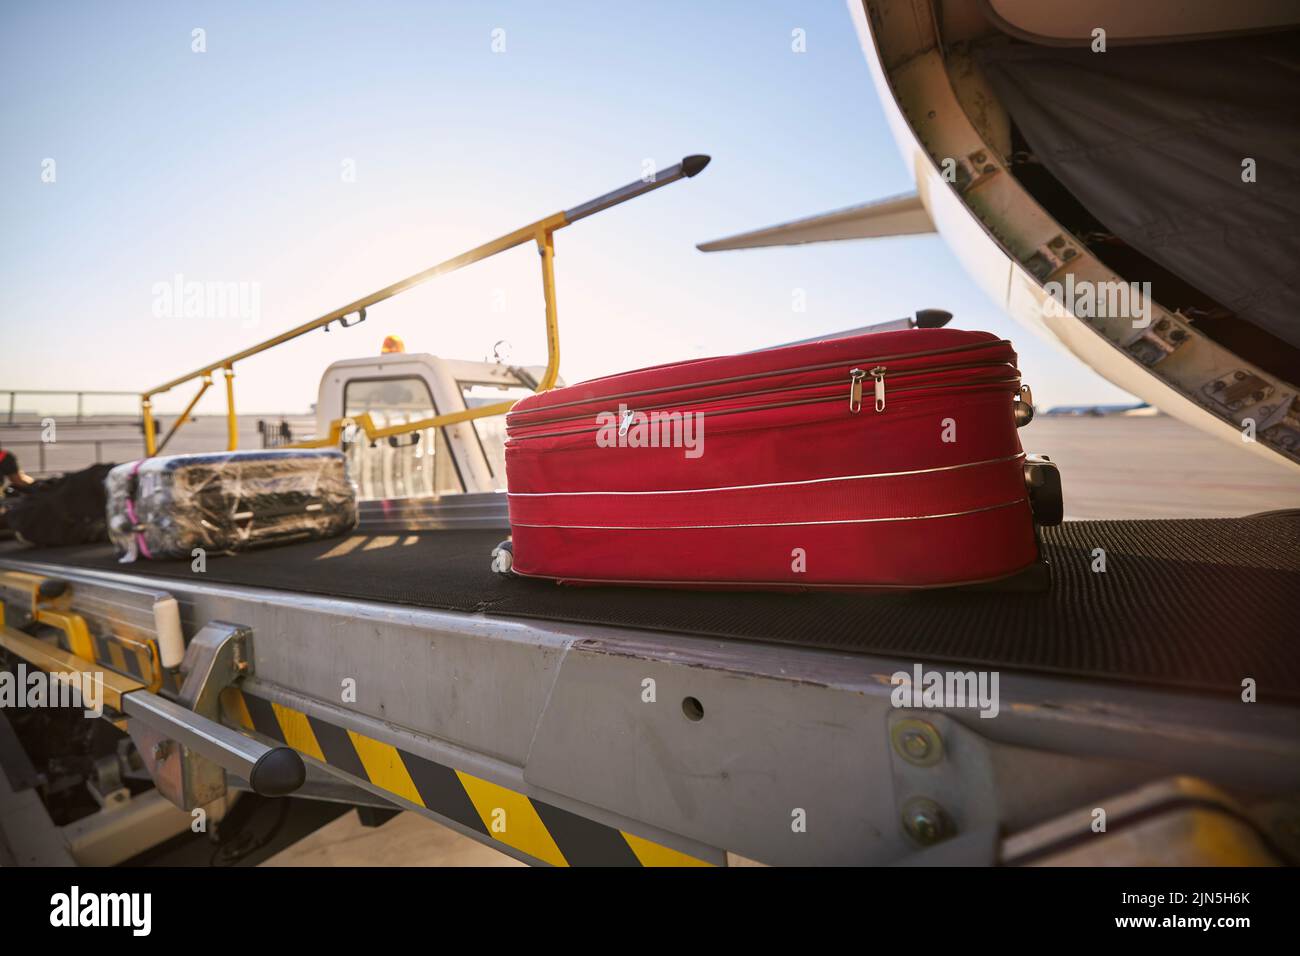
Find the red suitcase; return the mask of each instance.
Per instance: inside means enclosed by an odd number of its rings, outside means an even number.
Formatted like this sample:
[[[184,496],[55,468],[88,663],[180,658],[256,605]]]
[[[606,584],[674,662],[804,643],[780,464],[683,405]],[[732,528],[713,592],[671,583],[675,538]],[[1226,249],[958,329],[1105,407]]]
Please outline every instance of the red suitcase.
[[[527,397],[509,412],[506,452],[513,555],[496,569],[571,583],[779,589],[925,588],[993,581],[1035,566],[1039,556],[1024,455],[1017,434],[1020,380],[1012,345],[988,333],[945,329],[918,329],[856,336],[666,365],[605,377]]]

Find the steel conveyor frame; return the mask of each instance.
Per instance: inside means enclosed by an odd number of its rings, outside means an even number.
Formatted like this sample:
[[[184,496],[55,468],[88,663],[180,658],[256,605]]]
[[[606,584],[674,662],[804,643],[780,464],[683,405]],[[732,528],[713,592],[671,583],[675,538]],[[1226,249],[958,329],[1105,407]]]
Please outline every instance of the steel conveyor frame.
[[[1012,672],[1000,673],[1000,715],[988,721],[972,710],[909,710],[892,706],[890,674],[913,669],[914,661],[551,622],[530,621],[169,579],[163,586],[179,601],[186,635],[216,621],[233,622],[254,634],[252,677],[223,697],[223,721],[269,743],[287,743],[305,755],[310,770],[423,814],[528,863],[722,863],[739,858],[772,864],[886,864],[917,860],[957,841],[930,848],[904,816],[921,799],[957,834],[965,863],[995,863],[1001,834],[1024,830],[1070,810],[1172,775],[1191,775],[1245,798],[1279,797],[1300,790],[1300,712],[1291,707]],[[7,567],[61,578],[86,591],[119,585],[158,587],[161,581],[125,573],[71,569],[6,559]],[[935,749],[920,762],[900,742],[915,719],[928,725]]]

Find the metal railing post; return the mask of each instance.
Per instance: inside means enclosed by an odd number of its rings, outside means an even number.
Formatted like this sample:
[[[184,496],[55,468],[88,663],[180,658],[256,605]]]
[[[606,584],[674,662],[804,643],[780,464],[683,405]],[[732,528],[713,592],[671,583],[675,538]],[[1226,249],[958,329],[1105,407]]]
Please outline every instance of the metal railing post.
[[[538,250],[541,258],[542,277],[545,307],[546,332],[548,359],[545,375],[535,390],[539,392],[550,390],[558,379],[560,360],[560,352],[556,295],[554,273],[554,236],[552,231],[547,230],[539,233],[537,237]]]
[[[156,438],[155,425],[152,413],[152,404],[150,398],[146,395],[142,397],[142,414],[144,426],[144,440],[146,457],[156,455]]]
[[[234,364],[316,330],[338,322],[345,328],[366,319],[366,309],[420,284],[531,241],[536,241],[542,258],[543,288],[546,304],[548,367],[537,391],[553,388],[559,373],[558,311],[556,305],[553,264],[555,230],[676,181],[695,176],[711,161],[706,155],[690,155],[674,165],[567,210],[550,215],[444,261],[342,307],[235,354],[142,393],[147,454],[157,453],[151,410],[151,398],[184,383],[224,369],[226,377],[229,450],[237,450],[238,432],[233,390]],[[437,416],[420,421],[377,429],[365,429],[370,440],[502,414],[510,409],[512,400]],[[337,442],[337,438],[327,438],[298,443],[294,447],[320,447]],[[331,437],[338,431],[338,421],[331,424]],[[356,314],[357,318],[349,322],[346,317]]]
[[[238,444],[238,423],[235,409],[234,386],[234,374],[233,363],[225,366],[225,375],[227,402],[228,450],[233,451],[237,450]]]

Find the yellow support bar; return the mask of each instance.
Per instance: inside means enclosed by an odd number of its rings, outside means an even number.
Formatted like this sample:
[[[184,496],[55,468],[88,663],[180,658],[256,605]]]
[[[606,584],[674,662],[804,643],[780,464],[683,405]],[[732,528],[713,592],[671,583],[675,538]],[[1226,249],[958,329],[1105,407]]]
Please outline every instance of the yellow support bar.
[[[141,396],[147,399],[194,379],[224,369],[230,369],[235,363],[263,352],[381,302],[424,282],[530,241],[541,231],[552,231],[569,224],[562,211],[497,238],[390,285],[378,291],[251,347],[149,390]]]
[[[0,584],[6,588],[21,592],[25,595],[29,613],[34,615],[40,604],[39,586],[46,579],[42,576],[22,571],[0,570]],[[1,608],[4,601],[0,601]]]
[[[546,372],[536,388],[537,393],[552,389],[558,377],[560,361],[558,319],[554,274],[554,241],[552,231],[538,232],[536,239],[541,257],[548,356]]]
[[[560,213],[555,213],[460,254],[269,339],[142,393],[146,453],[157,454],[151,398],[196,378],[206,379],[219,370],[225,370],[226,379],[229,450],[236,450],[238,441],[233,388],[234,364],[358,312],[363,317],[368,308],[422,283],[534,240],[541,255],[548,355],[547,369],[536,390],[543,391],[554,387],[559,371],[559,339],[553,264],[555,231],[581,219],[678,180],[695,176],[709,163],[709,156],[687,156],[679,163]],[[503,413],[514,403],[505,402],[483,408],[454,413],[378,431],[372,439]],[[289,447],[321,447],[329,443],[322,439]],[[168,440],[187,418],[184,414],[168,434]]]
[[[157,449],[157,453],[161,453],[178,429],[188,420],[191,413],[212,383],[211,376],[204,376],[199,390],[173,425]]]
[[[35,621],[62,630],[66,635],[71,652],[78,657],[93,663],[97,658],[94,644],[85,621],[79,614],[46,608],[38,608],[34,614]]]
[[[122,711],[122,697],[134,691],[144,689],[144,684],[110,670],[96,670],[93,663],[43,641],[3,625],[0,629],[0,646],[41,670],[55,674],[81,674],[98,688],[100,699],[108,706],[117,711]]]
[[[516,403],[510,400],[477,408],[448,413],[428,418],[381,428],[375,425],[367,412],[355,417],[337,419],[332,422],[326,435],[320,438],[293,443],[282,447],[301,449],[335,447],[342,439],[344,429],[350,424],[355,425],[371,441],[436,427],[440,427],[467,421],[504,414]]]
[[[71,654],[85,663],[106,666],[128,677],[132,676],[124,655],[129,654],[134,658],[139,677],[150,691],[155,692],[162,686],[163,676],[156,641],[149,639],[143,641],[110,633],[101,636],[108,657],[103,659],[85,618],[72,610],[73,593],[70,587],[56,597],[47,598],[40,595],[40,584],[48,578],[41,575],[18,571],[0,570],[0,588],[10,592],[18,592],[28,604],[31,621],[63,631]],[[5,625],[4,598],[0,594],[0,626]]]
[[[152,403],[147,395],[142,397],[142,415],[144,424],[146,455],[151,456],[156,454],[156,433],[154,420],[152,414]]]
[[[232,365],[227,364],[225,368],[225,375],[227,402],[228,450],[233,451],[237,450],[238,442],[238,423],[235,409],[234,386],[234,371]]]

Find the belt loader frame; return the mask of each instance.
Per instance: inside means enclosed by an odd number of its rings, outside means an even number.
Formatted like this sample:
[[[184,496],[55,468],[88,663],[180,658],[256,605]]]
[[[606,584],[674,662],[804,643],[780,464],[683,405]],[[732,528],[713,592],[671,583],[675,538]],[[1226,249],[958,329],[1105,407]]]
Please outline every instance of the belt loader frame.
[[[526,862],[537,864],[879,864],[925,862],[991,863],[1036,853],[1034,839],[1058,840],[1072,809],[1125,806],[1171,777],[1192,777],[1158,799],[1205,804],[1208,789],[1230,819],[1236,812],[1218,790],[1286,802],[1300,787],[1300,722],[1292,708],[1026,674],[1001,674],[1001,716],[983,721],[975,711],[898,709],[891,704],[891,675],[915,662],[694,637],[492,617],[221,585],[168,581],[165,587],[179,601],[186,635],[226,621],[250,636],[248,668],[221,693],[221,724],[268,749],[292,747],[307,764],[300,795],[414,810]],[[154,584],[134,575],[17,564],[8,567],[38,575],[59,575],[77,591]],[[247,787],[246,777],[229,767],[231,787]]]
[[[327,331],[334,322],[346,329],[366,319],[367,309],[428,281],[526,243],[536,242],[541,261],[548,362],[545,371],[533,390],[541,392],[553,388],[559,378],[559,331],[554,274],[554,232],[582,219],[679,180],[695,176],[707,166],[711,157],[699,154],[687,156],[678,163],[588,201],[543,218],[473,248],[246,349],[141,393],[141,405],[146,455],[160,454],[212,385],[212,375],[224,372],[227,413],[227,450],[237,450],[238,436],[234,383],[235,364],[321,328]],[[355,424],[372,441],[506,413],[514,402],[507,401],[387,427],[376,427],[368,416],[333,421],[325,434],[287,447],[337,447],[348,424]],[[153,403],[157,396],[196,379],[200,387],[159,444],[153,414]]]

